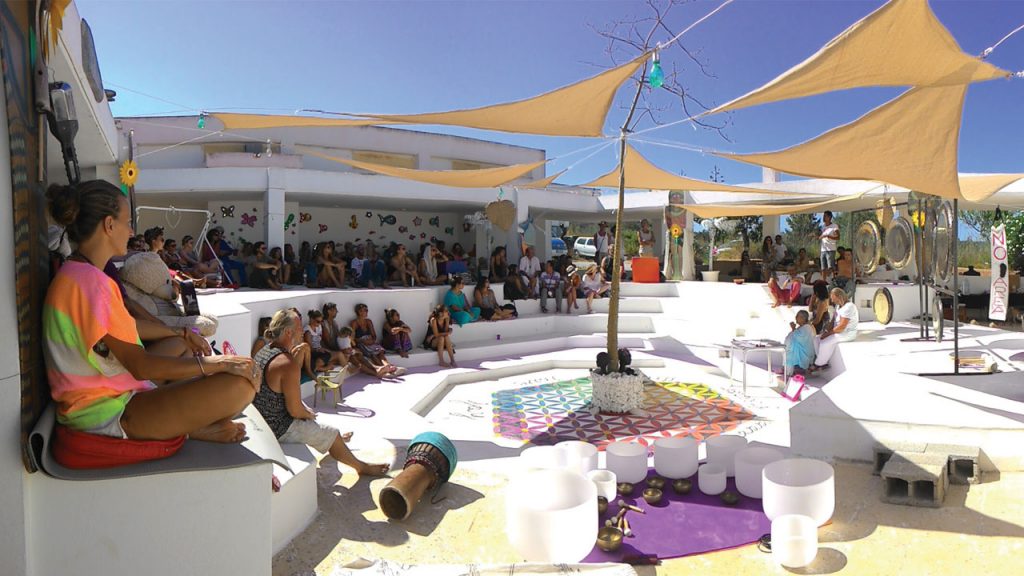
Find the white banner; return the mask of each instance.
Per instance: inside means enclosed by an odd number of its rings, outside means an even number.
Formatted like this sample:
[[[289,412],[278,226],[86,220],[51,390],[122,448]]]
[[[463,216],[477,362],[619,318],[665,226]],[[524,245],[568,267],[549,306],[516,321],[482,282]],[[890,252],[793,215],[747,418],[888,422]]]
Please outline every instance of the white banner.
[[[1009,291],[1009,270],[1007,266],[1007,247],[1005,235],[1005,226],[1001,224],[991,229],[991,281],[989,315],[990,320],[1006,321]]]

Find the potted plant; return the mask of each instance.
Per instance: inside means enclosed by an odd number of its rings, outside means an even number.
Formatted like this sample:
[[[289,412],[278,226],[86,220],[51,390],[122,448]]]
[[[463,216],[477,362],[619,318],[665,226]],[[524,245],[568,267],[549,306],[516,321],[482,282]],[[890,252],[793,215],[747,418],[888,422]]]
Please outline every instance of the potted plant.
[[[590,371],[593,385],[591,408],[591,412],[622,413],[639,414],[643,403],[644,375],[630,368],[631,354],[628,349],[622,348],[617,350],[617,368],[612,368],[610,355],[604,351],[597,354],[596,360],[597,368]]]

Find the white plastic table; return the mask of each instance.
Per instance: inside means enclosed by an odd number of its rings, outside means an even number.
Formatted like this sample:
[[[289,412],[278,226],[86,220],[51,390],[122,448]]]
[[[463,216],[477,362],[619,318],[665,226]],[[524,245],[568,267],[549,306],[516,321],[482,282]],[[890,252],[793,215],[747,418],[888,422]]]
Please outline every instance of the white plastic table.
[[[753,352],[762,351],[767,353],[769,386],[773,385],[772,360],[772,352],[781,352],[783,356],[783,371],[785,371],[787,356],[784,344],[773,340],[757,339],[733,339],[730,344],[730,367],[729,376],[730,380],[734,380],[733,375],[733,365],[735,356],[738,352],[742,354],[743,371],[742,375],[743,393],[746,394],[748,353]]]

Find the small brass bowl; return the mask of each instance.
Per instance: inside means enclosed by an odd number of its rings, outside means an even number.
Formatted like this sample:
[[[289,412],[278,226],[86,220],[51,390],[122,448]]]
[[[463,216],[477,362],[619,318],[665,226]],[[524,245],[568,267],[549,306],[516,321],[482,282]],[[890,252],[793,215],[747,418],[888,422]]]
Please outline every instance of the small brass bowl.
[[[739,501],[739,496],[737,493],[730,491],[726,491],[720,494],[720,498],[723,503],[730,506],[735,506]]]
[[[608,508],[609,503],[607,499],[602,496],[598,496],[597,500],[598,502],[598,508],[599,514],[605,514]]]
[[[682,478],[684,479],[678,479],[673,481],[672,485],[674,490],[678,494],[684,495],[690,493],[692,489],[692,482],[688,479]]]
[[[613,552],[617,550],[621,547],[624,534],[618,527],[601,527],[598,532],[596,544],[602,551],[609,552]]]
[[[643,497],[646,502],[653,505],[657,504],[661,501],[663,494],[662,490],[657,488],[648,488],[643,491]]]
[[[634,490],[633,484],[624,482],[617,485],[617,491],[620,495],[627,496],[632,494]]]
[[[657,476],[652,477],[647,479],[647,484],[649,488],[663,489],[665,484],[665,479],[661,477]]]

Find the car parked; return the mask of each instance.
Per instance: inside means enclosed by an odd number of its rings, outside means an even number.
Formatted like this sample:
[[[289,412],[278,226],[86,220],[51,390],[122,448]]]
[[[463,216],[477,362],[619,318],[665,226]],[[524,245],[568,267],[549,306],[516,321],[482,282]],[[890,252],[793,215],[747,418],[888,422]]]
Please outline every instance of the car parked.
[[[551,253],[553,257],[556,257],[564,255],[568,253],[567,247],[564,241],[560,238],[553,237],[551,240]]]
[[[596,255],[596,248],[593,237],[581,237],[576,238],[573,248],[574,257],[580,258],[584,257],[589,258],[594,258]]]

